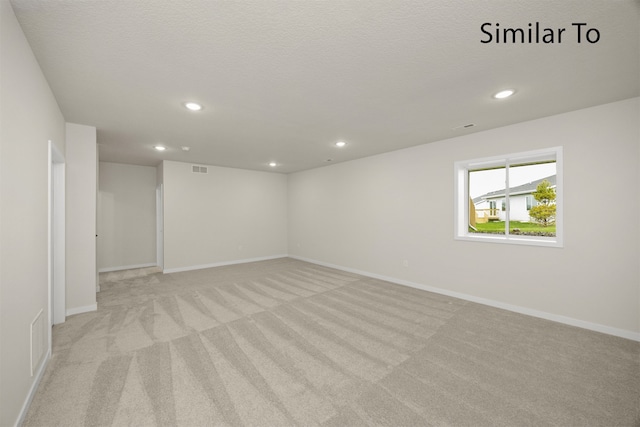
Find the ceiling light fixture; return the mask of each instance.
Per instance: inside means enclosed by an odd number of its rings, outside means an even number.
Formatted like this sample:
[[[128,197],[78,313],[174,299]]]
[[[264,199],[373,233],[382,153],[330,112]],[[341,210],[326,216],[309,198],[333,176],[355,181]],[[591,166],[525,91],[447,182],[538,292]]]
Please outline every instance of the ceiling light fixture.
[[[165,151],[166,149],[166,147],[160,145],[157,145],[153,147],[158,151]]]
[[[200,104],[193,102],[186,102],[183,104],[185,108],[189,109],[191,111],[199,111],[203,109],[203,106]]]
[[[277,163],[275,162],[270,162],[269,165],[271,167],[276,167],[277,165]]]
[[[347,143],[343,141],[339,141],[335,143],[335,146],[341,148],[346,146],[347,144]]]
[[[190,151],[190,147],[186,146],[181,146],[181,150],[185,152],[186,152]]]
[[[497,93],[492,96],[496,99],[502,99],[507,98],[513,95],[515,92],[514,90],[508,89],[509,90],[504,90]]]

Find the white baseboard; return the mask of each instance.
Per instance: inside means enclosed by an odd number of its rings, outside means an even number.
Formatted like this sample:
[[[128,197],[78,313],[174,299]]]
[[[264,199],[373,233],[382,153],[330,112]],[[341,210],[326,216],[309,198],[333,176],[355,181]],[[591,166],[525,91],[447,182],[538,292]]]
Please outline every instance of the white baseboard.
[[[51,351],[52,350],[48,349],[46,354],[37,372],[36,371],[35,379],[32,384],[27,395],[15,424],[13,425],[16,427],[21,426],[23,422],[40,383],[44,375],[47,366],[51,358]]]
[[[132,265],[122,266],[111,267],[101,268],[99,269],[99,273],[104,273],[109,272],[120,271],[124,270],[142,268],[153,267],[157,266],[157,263],[153,262],[155,263],[149,263]]]
[[[169,269],[165,268],[163,274],[196,270],[216,267],[239,264],[262,261],[277,259],[282,258],[286,258],[288,257],[287,253],[278,255],[263,257],[244,259],[229,261],[207,264],[174,268]]]
[[[289,255],[289,257],[295,259],[319,265],[386,281],[393,283],[440,294],[510,311],[557,322],[610,335],[616,336],[640,342],[640,332],[636,332],[585,321],[564,316],[501,302],[435,287],[391,277],[368,272],[297,256],[293,255]]]
[[[73,315],[78,314],[95,311],[97,310],[97,303],[94,303],[94,304],[86,306],[72,308],[66,310],[66,316],[70,316]]]

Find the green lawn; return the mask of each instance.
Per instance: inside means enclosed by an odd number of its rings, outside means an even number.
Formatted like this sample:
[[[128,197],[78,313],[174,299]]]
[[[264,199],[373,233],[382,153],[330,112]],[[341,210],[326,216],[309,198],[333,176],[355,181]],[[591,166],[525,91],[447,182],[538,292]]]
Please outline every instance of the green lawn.
[[[514,221],[510,221],[510,232],[517,235],[518,231],[513,230],[518,230],[523,234],[529,234],[542,235],[555,236],[556,230],[555,224],[550,226],[544,227],[535,223]],[[470,229],[469,232],[486,233],[503,233],[505,229],[505,221],[491,221],[491,222],[479,224],[476,225],[477,231]]]

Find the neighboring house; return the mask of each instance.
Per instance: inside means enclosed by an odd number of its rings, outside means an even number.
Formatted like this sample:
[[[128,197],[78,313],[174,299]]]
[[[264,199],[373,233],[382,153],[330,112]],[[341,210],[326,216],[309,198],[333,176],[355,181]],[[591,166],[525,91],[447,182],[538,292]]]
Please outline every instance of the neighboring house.
[[[538,203],[532,195],[538,186],[542,181],[546,180],[551,183],[552,188],[556,189],[556,175],[552,175],[529,183],[514,187],[509,189],[510,209],[510,220],[526,222],[530,221],[529,210]],[[505,189],[502,189],[484,194],[473,199],[476,215],[476,223],[483,223],[492,220],[501,221],[505,221],[506,208]]]

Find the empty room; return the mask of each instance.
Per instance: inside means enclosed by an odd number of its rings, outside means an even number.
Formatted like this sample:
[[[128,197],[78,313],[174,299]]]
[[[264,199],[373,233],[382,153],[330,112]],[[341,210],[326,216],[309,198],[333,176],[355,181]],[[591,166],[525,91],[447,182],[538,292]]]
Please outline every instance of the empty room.
[[[497,1],[428,1],[0,0],[0,426],[640,426],[640,4],[637,0]]]

